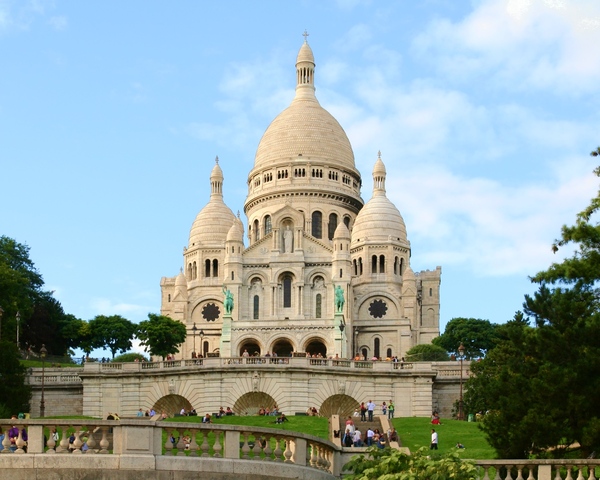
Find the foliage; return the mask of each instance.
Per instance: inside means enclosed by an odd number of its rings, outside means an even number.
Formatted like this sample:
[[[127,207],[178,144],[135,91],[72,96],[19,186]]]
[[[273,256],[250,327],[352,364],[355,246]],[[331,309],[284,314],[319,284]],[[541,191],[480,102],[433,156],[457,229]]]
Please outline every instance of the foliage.
[[[94,348],[110,349],[113,359],[117,352],[123,353],[132,347],[132,340],[136,332],[137,328],[135,324],[119,315],[106,316],[102,315],[98,315],[89,322],[91,330],[92,344]]]
[[[121,363],[130,362],[135,362],[136,360],[141,361],[148,361],[148,359],[143,355],[139,353],[135,352],[128,352],[130,353],[125,353],[113,358],[113,362]]]
[[[166,316],[148,313],[149,320],[142,321],[138,326],[137,335],[141,345],[153,356],[160,356],[163,360],[167,355],[174,354],[179,352],[178,346],[184,342],[187,334],[185,325]]]
[[[414,480],[418,479],[439,480],[476,480],[478,476],[476,467],[472,461],[462,460],[456,450],[445,454],[431,455],[429,450],[423,447],[409,455],[398,450],[389,448],[382,449],[372,447],[367,450],[367,454],[355,456],[343,467],[355,473],[344,477],[349,480]]]
[[[525,458],[529,455],[563,457],[568,449],[556,446],[578,443],[583,457],[600,448],[600,415],[593,399],[600,398],[600,347],[597,340],[600,334],[599,299],[597,285],[600,278],[600,225],[592,220],[600,207],[600,193],[579,213],[574,226],[562,226],[561,237],[553,246],[554,252],[567,245],[575,248],[573,255],[552,265],[532,278],[540,286],[533,296],[525,295],[524,312],[527,318],[520,314],[499,331],[500,340],[497,347],[490,351],[484,360],[472,365],[473,378],[468,381],[466,396],[482,407],[491,411],[485,417],[483,428],[490,442],[504,458]],[[594,171],[600,177],[600,167]]]
[[[409,362],[428,361],[445,361],[450,360],[445,349],[437,345],[429,344],[421,344],[413,347],[406,352],[405,360]]]
[[[447,324],[444,333],[437,338],[433,339],[432,343],[441,347],[451,354],[459,356],[458,347],[462,343],[465,349],[465,359],[469,360],[484,357],[487,352],[495,346],[497,338],[496,333],[497,324],[493,324],[489,320],[485,320],[472,318],[452,318]]]
[[[26,368],[20,364],[16,345],[12,342],[4,340],[0,342],[0,383],[2,387],[0,390],[0,418],[8,418],[19,413],[28,411],[31,394],[31,387],[26,384]]]

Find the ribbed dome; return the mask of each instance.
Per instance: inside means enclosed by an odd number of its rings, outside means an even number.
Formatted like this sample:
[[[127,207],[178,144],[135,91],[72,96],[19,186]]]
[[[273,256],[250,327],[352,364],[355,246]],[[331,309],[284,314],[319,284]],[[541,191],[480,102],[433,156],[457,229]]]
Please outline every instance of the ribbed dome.
[[[183,275],[183,271],[180,271],[180,272],[176,278],[175,282],[175,286],[187,286],[187,281],[184,274]]]
[[[229,230],[226,239],[228,241],[232,241],[243,242],[244,230],[243,223],[238,216]]]
[[[222,194],[223,174],[221,169],[218,164],[218,157],[216,157],[216,164],[211,173],[210,181],[211,183],[211,197],[208,204],[199,212],[191,228],[188,248],[195,246],[223,246],[228,233],[236,218],[232,211],[224,204]]]
[[[350,233],[347,227],[344,222],[340,222],[336,228],[333,238],[342,238],[349,239],[350,237]]]
[[[393,203],[385,196],[374,196],[363,208],[359,213],[354,224],[352,235],[352,243],[363,241],[367,238],[370,240],[386,240],[391,236],[393,240],[399,241],[403,243],[407,243],[407,235],[405,223],[400,213]]]
[[[368,238],[371,241],[379,241],[391,239],[408,246],[408,242],[406,228],[404,221],[399,211],[396,207],[387,197],[385,191],[385,181],[386,173],[385,166],[381,158],[381,153],[379,153],[373,171],[373,179],[374,183],[373,192],[373,196],[360,211],[356,218],[352,232],[352,243],[363,241]]]
[[[297,77],[296,95],[290,106],[275,118],[265,132],[259,144],[255,158],[254,168],[272,167],[274,163],[289,164],[290,159],[296,159],[300,156],[324,162],[331,166],[355,170],[354,154],[346,133],[334,117],[321,106],[315,96],[314,77],[314,57],[310,47],[305,41],[299,52],[296,65]]]

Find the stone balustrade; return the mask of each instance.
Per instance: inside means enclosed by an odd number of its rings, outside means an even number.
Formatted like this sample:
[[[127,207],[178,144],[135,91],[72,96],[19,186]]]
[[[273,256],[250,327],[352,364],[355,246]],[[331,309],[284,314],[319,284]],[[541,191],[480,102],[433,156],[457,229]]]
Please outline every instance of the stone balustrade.
[[[600,468],[600,460],[591,459],[569,460],[480,460],[476,462],[480,470],[479,480],[594,480],[599,478],[598,473],[596,470]]]
[[[293,478],[322,480],[338,478],[341,467],[340,449],[332,443],[314,436],[267,428],[171,422],[156,422],[145,419],[125,419],[117,421],[93,420],[0,420],[0,425],[5,433],[14,425],[21,431],[14,446],[6,434],[2,442],[3,449],[0,453],[0,471],[11,470],[11,479],[40,478],[39,470],[51,469],[59,473],[60,479],[80,478],[83,470],[87,479],[103,478],[103,471],[112,470],[120,472],[116,478],[132,478],[133,471],[143,471],[143,478],[148,480],[163,478],[164,472],[174,472],[172,478],[189,478],[190,472],[206,472],[219,479],[251,479]],[[50,433],[55,428],[60,438],[56,442]],[[22,437],[23,428],[27,433],[27,441]]]

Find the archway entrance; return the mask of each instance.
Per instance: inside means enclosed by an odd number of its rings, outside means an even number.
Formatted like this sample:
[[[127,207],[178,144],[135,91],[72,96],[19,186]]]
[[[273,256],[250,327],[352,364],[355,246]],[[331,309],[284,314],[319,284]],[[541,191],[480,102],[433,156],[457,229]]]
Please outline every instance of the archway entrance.
[[[355,409],[359,407],[359,402],[347,395],[343,394],[337,394],[326,399],[321,406],[319,412],[320,416],[330,417],[333,415],[340,415],[340,420],[353,415]]]
[[[248,354],[251,356],[260,356],[261,354],[261,350],[259,345],[253,340],[249,340],[245,342],[240,346],[239,356],[242,356],[245,350],[247,350]]]
[[[233,410],[236,415],[257,415],[261,408],[273,410],[276,404],[275,400],[269,395],[263,392],[250,392],[241,396],[235,403],[233,407]]]
[[[176,414],[179,414],[182,408],[189,412],[193,408],[190,402],[184,397],[179,395],[171,394],[172,395],[167,395],[161,398],[154,404],[153,408],[157,414],[161,414],[164,412],[168,417],[172,417]]]
[[[291,357],[294,349],[290,342],[286,339],[281,339],[274,343],[272,349],[273,353],[280,357]]]
[[[310,340],[305,349],[311,356],[320,354],[323,358],[327,358],[327,349],[323,341],[318,339]]]

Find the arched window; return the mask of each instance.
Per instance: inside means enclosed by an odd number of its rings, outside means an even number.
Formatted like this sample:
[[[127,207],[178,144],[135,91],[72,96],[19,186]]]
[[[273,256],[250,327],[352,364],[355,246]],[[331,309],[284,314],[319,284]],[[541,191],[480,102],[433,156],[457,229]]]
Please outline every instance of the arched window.
[[[290,275],[284,277],[283,282],[283,307],[286,308],[291,308],[292,288],[292,279]]]
[[[385,257],[384,255],[380,255],[379,260],[379,273],[385,273]]]
[[[372,256],[371,273],[377,273],[377,256],[375,255]]]
[[[171,302],[171,294],[168,294],[168,302]]]
[[[208,258],[205,262],[205,277],[210,277],[210,267],[211,263],[209,259]]]
[[[253,297],[253,319],[259,319],[259,302],[260,302],[258,294]]]
[[[345,216],[343,221],[344,221],[345,224],[348,229],[350,229],[350,218],[349,216]]]
[[[322,318],[322,296],[321,294],[317,294],[315,303],[316,305],[315,317],[318,318]]]
[[[354,275],[357,276],[358,274],[358,265],[356,259],[354,259],[353,262],[354,271]]]
[[[212,263],[213,264],[213,268],[212,275],[214,277],[218,277],[218,260],[216,259],[214,259]]]
[[[322,214],[320,211],[316,211],[314,212],[313,212],[311,217],[312,221],[311,229],[311,233],[313,237],[320,239],[322,238]]]
[[[363,273],[363,265],[362,258],[359,258],[359,275],[362,275]]]
[[[405,267],[404,263],[404,259],[402,257],[400,260],[400,269],[399,274],[402,275],[403,275]]]
[[[338,222],[338,218],[337,214],[333,213],[332,212],[329,216],[328,231],[328,239],[331,240],[333,239],[335,231],[337,227]]]
[[[398,275],[398,257],[395,257],[394,261],[394,265],[393,270],[394,275]]]
[[[193,279],[193,268],[191,262],[189,265],[188,263],[187,276],[190,281],[191,280]]]
[[[343,276],[343,269],[340,269],[339,272],[339,278],[342,278]]]
[[[194,260],[193,264],[192,273],[194,281],[196,278],[197,280],[197,264]]]
[[[272,230],[272,224],[270,215],[266,215],[264,219],[264,234],[265,236],[269,234]]]
[[[432,288],[429,288],[429,295],[431,298],[432,294]]]
[[[258,220],[255,220],[253,229],[254,231],[254,240],[255,242],[259,240],[260,239],[260,235],[259,224]]]
[[[233,282],[234,278],[234,271],[231,271],[231,279]]]
[[[375,338],[374,341],[374,355],[375,357],[380,358],[380,340],[379,338]]]
[[[387,355],[386,353],[387,358],[391,358],[392,356],[392,349],[390,348],[387,349]]]

